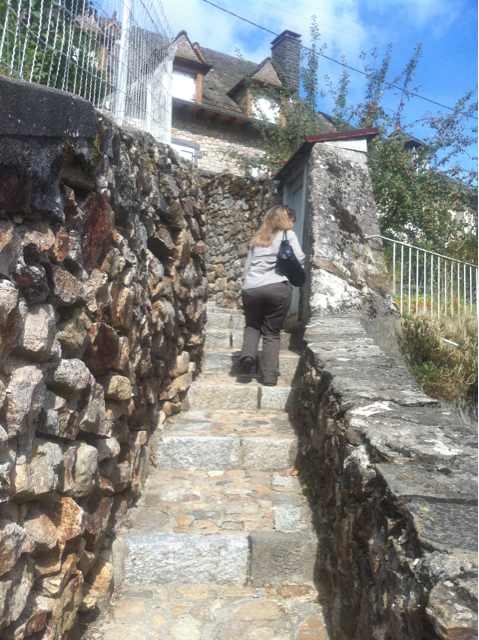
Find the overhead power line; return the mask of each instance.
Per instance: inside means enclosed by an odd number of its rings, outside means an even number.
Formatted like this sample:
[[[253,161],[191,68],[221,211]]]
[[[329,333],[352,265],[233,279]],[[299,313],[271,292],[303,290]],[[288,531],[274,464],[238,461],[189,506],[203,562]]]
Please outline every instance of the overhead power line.
[[[259,24],[216,3],[211,0],[203,0],[201,1],[227,14],[276,37],[280,34],[267,27]],[[385,84],[388,88],[395,89],[408,96],[417,98],[439,107],[453,112],[454,108],[435,100],[422,95],[416,92],[405,89],[399,85],[385,81]],[[304,50],[314,53],[325,59],[353,72],[358,73],[367,78],[372,76],[365,71],[349,64],[343,61],[338,60],[319,51],[315,51],[309,47],[301,45]]]

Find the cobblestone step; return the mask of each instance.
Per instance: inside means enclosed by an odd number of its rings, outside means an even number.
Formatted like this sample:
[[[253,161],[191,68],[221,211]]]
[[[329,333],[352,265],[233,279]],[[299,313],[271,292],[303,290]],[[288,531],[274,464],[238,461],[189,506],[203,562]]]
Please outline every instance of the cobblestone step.
[[[189,391],[187,405],[193,409],[204,409],[217,410],[223,408],[228,411],[234,409],[251,411],[258,410],[270,410],[283,411],[287,409],[292,401],[292,387],[287,385],[271,387],[261,385],[254,380],[247,383],[233,382],[228,376],[216,377],[205,376],[194,382]]]
[[[215,410],[211,406],[204,410],[194,410],[183,413],[167,426],[158,442],[156,454],[159,468],[182,469],[194,468],[211,470],[228,469],[238,469],[262,471],[277,471],[289,468],[294,464],[297,453],[297,439],[292,428],[287,414],[271,411]]]
[[[267,449],[261,454],[256,454],[256,460],[251,471],[237,469],[226,471],[216,469],[212,472],[192,470],[180,472],[163,468],[164,459],[159,459],[160,470],[149,479],[141,501],[137,508],[131,511],[122,538],[127,550],[125,573],[125,581],[127,585],[197,582],[264,585],[286,580],[299,583],[311,581],[315,562],[316,544],[311,531],[309,514],[297,480],[291,471],[261,473],[257,469]],[[274,451],[268,450],[272,460],[282,455],[283,444]],[[210,445],[210,437],[192,436]],[[274,467],[285,463],[277,459]]]
[[[221,328],[217,329],[208,329],[206,335],[205,346],[206,350],[217,349],[241,349],[243,341],[243,330],[236,329],[232,330],[225,328]],[[281,332],[280,339],[281,349],[285,350],[289,348],[292,338],[291,334],[285,332]]]
[[[204,374],[212,374],[225,373],[231,376],[236,376],[240,374],[239,365],[240,351],[227,349],[223,350],[210,350],[205,353],[202,370]],[[299,363],[300,355],[286,350],[281,353],[280,360],[280,371],[282,380],[292,380]],[[263,352],[259,352],[259,359],[261,360]]]
[[[235,312],[213,311],[207,311],[207,330],[209,331],[214,329],[227,330],[242,330],[244,326],[244,317],[241,313]]]
[[[244,436],[261,435],[265,436],[292,435],[294,430],[288,415],[284,412],[270,411],[240,410],[216,409],[210,409],[184,411],[176,416],[166,424],[164,433],[185,433],[196,434],[200,433],[214,435],[231,435]]]
[[[261,588],[249,586],[199,584],[180,585],[152,585],[130,588],[114,599],[111,617],[89,626],[83,640],[116,640],[131,633],[140,640],[323,640],[327,639],[327,631],[314,587],[307,584],[300,585],[283,583],[273,587]]]
[[[127,549],[124,572],[124,580],[127,585],[156,584],[212,583],[263,586],[285,582],[300,584],[312,582],[316,557],[317,542],[313,534],[305,532],[256,531],[242,534],[228,532],[212,534],[198,533],[164,533],[157,530],[152,523],[142,527],[136,525],[121,537]]]
[[[300,484],[292,469],[274,473],[265,471],[239,469],[223,470],[159,469],[148,481],[138,506],[130,511],[125,525],[133,527],[150,528],[165,533],[205,533],[271,531],[289,532],[294,531],[307,531],[311,529],[311,517],[306,498],[302,493]]]
[[[206,306],[207,306],[208,319],[211,316],[208,314],[229,314],[240,317],[243,317],[243,313],[241,309],[221,307],[212,302],[208,301]]]

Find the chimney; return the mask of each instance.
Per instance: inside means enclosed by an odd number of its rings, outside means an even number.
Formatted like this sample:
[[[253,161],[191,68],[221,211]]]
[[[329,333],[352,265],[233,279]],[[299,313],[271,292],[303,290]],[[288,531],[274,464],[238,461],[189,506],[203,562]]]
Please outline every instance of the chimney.
[[[300,81],[300,62],[301,40],[301,35],[286,29],[271,42],[272,61],[285,87],[294,93],[298,93]]]

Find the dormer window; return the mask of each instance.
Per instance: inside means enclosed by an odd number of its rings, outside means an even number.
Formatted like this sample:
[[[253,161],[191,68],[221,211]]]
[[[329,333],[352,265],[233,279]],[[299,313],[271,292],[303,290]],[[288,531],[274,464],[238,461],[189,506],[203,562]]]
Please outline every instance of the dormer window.
[[[203,80],[205,76],[211,68],[204,57],[198,43],[191,43],[185,31],[180,33],[175,40],[176,52],[173,68],[172,85],[172,94],[174,98],[185,101],[192,102],[201,103],[203,99]]]
[[[280,111],[279,106],[274,100],[266,97],[256,97],[252,100],[251,111],[251,115],[255,118],[269,122],[274,124],[278,122],[279,115]]]
[[[172,80],[172,93],[173,97],[188,101],[194,101],[197,96],[196,74],[184,71],[174,70]]]
[[[279,94],[282,84],[274,67],[270,59],[267,58],[257,66],[254,71],[240,80],[228,93],[228,94],[240,107],[246,115],[252,118],[275,124],[279,124],[280,117]]]

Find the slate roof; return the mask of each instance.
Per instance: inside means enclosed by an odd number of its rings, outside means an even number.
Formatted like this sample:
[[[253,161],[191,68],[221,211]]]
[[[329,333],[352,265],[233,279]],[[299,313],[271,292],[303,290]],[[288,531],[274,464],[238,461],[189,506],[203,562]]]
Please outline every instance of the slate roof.
[[[254,75],[256,71],[260,68],[261,64],[226,54],[208,48],[200,47],[206,61],[212,68],[205,76],[203,88],[203,105],[212,110],[224,111],[245,116],[240,107],[228,94],[240,81]],[[318,113],[318,131],[329,131],[335,128],[331,119],[325,114]]]
[[[225,54],[206,48],[202,47],[201,50],[207,62],[213,67],[205,76],[203,88],[203,104],[213,107],[217,107],[235,113],[244,114],[238,104],[227,95],[230,90],[243,79],[248,76],[252,75],[257,68],[259,64],[246,60]]]

